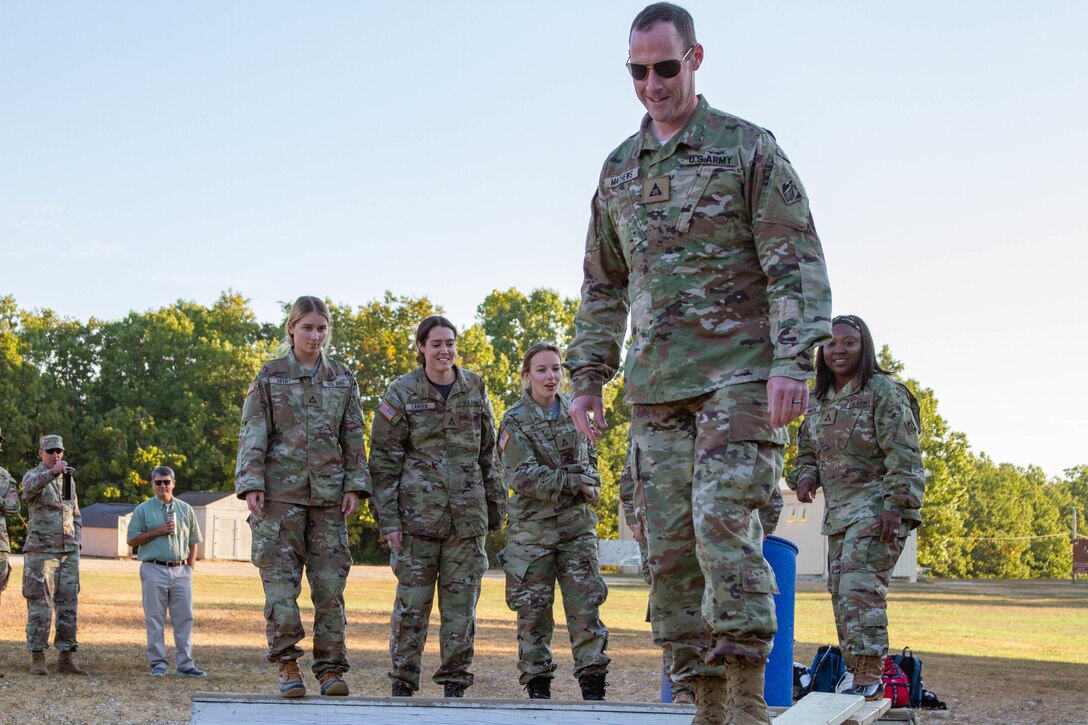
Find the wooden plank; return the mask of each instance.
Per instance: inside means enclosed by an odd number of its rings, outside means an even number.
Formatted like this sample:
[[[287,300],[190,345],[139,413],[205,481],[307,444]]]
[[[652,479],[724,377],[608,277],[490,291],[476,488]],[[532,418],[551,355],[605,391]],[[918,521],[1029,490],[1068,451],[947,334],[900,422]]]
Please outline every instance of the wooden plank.
[[[807,695],[796,704],[774,719],[775,725],[841,725],[853,714],[863,707],[865,700],[861,696],[846,695],[818,692],[814,692]]]
[[[689,725],[695,712],[694,706],[656,703],[587,702],[554,700],[543,701],[486,699],[395,698],[351,696],[331,698],[313,695],[302,698],[286,699],[270,695],[196,692],[192,696],[192,724],[229,722],[233,725],[268,725],[286,722],[318,722],[331,725],[365,722],[369,725],[428,723],[439,725],[554,725],[558,722],[568,725]]]
[[[851,715],[848,719],[844,721],[844,725],[870,725],[882,717],[891,707],[891,700],[882,697],[880,700],[872,701],[866,701],[861,708]]]

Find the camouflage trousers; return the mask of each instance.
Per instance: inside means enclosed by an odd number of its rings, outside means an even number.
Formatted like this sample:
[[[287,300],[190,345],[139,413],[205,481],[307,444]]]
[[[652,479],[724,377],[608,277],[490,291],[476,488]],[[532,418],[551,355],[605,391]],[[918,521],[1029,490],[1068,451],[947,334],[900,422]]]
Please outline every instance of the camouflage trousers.
[[[772,594],[778,592],[772,571],[762,554],[762,528],[756,511],[769,502],[782,470],[785,432],[772,429],[767,421],[765,382],[754,382],[728,386],[695,398],[663,404],[632,406],[632,432],[636,483],[645,489],[649,563],[652,578],[650,601],[655,643],[672,647],[674,682],[700,675],[723,676],[726,655],[740,656],[759,663],[767,659],[777,626]]]
[[[6,589],[10,576],[11,570],[9,562],[9,553],[5,551],[0,551],[0,594]]]
[[[879,538],[880,523],[878,518],[866,518],[851,524],[843,531],[828,535],[828,590],[831,595],[839,644],[847,664],[852,670],[856,656],[886,656],[888,647],[887,592],[892,571],[903,549],[910,526],[905,524],[892,544],[883,543]]]
[[[673,702],[681,692],[694,696],[690,681],[674,681],[672,677],[674,658],[671,644],[667,643],[661,644],[662,654],[662,671],[669,680],[671,698]],[[652,584],[652,577],[649,569],[647,544],[638,541],[640,553],[640,573],[647,584]],[[650,605],[648,601],[645,621],[651,624],[651,631],[656,641],[660,640],[653,627]]]
[[[27,602],[27,614],[26,637],[28,650],[39,651],[47,649],[50,631],[55,618],[55,629],[54,646],[60,651],[74,651],[78,649],[77,634],[78,623],[79,553],[75,551],[70,553],[24,553],[23,594]]]
[[[476,623],[475,613],[483,575],[488,566],[483,537],[433,539],[403,534],[401,552],[391,551],[391,567],[398,581],[391,622],[390,649],[392,666],[389,677],[405,684],[415,691],[419,689],[422,655],[427,636],[430,615],[437,584],[440,619],[439,643],[441,664],[433,675],[434,683],[467,686],[473,685],[474,677],[468,670],[473,660]]]
[[[252,533],[252,563],[259,568],[265,596],[266,635],[269,647],[268,661],[277,662],[299,659],[305,652],[297,645],[305,636],[297,601],[301,593],[301,583],[304,568],[309,585],[314,614],[312,671],[317,677],[327,672],[345,673],[349,669],[345,639],[346,618],[343,594],[352,561],[348,546],[346,521],[339,507],[310,507],[266,500],[262,517],[249,516]]]
[[[517,624],[519,683],[524,686],[533,678],[541,676],[551,679],[556,668],[552,655],[551,642],[554,630],[553,612],[556,582],[560,588],[574,663],[573,674],[576,679],[584,674],[605,674],[612,659],[606,654],[609,632],[599,617],[599,609],[607,597],[607,586],[600,574],[595,531],[579,527],[582,532],[569,535],[556,527],[548,531],[526,530],[517,524],[511,524],[508,543],[500,555],[506,577],[506,604],[517,613]]]

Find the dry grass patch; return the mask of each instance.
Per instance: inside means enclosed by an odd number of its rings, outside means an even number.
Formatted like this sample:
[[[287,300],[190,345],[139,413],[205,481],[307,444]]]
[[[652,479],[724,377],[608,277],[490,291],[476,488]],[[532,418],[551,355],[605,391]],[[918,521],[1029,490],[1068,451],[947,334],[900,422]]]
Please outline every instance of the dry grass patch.
[[[206,680],[148,678],[137,566],[131,562],[84,560],[81,599],[80,658],[96,674],[88,679],[54,674],[44,679],[26,674],[25,606],[19,591],[20,566],[0,606],[0,667],[8,676],[0,680],[0,702],[20,704],[3,709],[3,722],[188,723],[191,694],[196,691],[272,692],[275,672],[264,658],[263,594],[255,570],[246,563],[201,562],[196,579],[197,622],[194,635],[197,663],[211,673]],[[1041,582],[940,582],[892,586],[892,644],[909,643],[924,659],[927,685],[949,703],[954,716],[924,714],[921,720],[1014,725],[1041,722],[1088,722],[1088,708],[1081,693],[1088,691],[1088,649],[1083,617],[1088,604],[1088,586]],[[346,594],[349,611],[348,645],[352,667],[346,678],[354,694],[387,695],[388,621],[396,582],[385,567],[353,567]],[[653,645],[645,622],[646,588],[638,579],[610,581],[610,595],[601,616],[611,629],[610,651],[614,659],[609,699],[656,700],[659,688],[659,652]],[[505,606],[502,577],[492,574],[485,579],[479,610],[475,685],[469,696],[517,698],[525,696],[517,682],[514,616]],[[802,583],[798,590],[796,659],[809,662],[817,644],[834,640],[830,603],[821,583]],[[559,672],[553,689],[557,697],[578,698],[561,610],[557,604],[555,646]],[[432,638],[424,657],[423,696],[442,694],[428,677],[437,664],[437,644]],[[301,599],[305,621],[313,619],[306,591]]]

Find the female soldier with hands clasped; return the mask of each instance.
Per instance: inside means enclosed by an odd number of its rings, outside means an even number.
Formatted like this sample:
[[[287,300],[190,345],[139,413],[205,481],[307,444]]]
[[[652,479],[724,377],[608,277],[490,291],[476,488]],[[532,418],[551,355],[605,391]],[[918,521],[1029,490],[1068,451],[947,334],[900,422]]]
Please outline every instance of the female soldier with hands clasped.
[[[561,590],[574,659],[574,672],[585,700],[603,700],[610,657],[606,654],[608,631],[599,618],[599,608],[606,599],[607,587],[599,571],[597,555],[596,518],[589,505],[599,499],[600,483],[595,456],[585,437],[578,433],[568,413],[569,397],[559,392],[563,371],[558,347],[549,343],[535,343],[525,354],[521,370],[525,389],[521,399],[505,412],[497,445],[510,491],[508,540],[500,557],[506,576],[506,604],[517,613],[520,681],[532,699],[548,699],[555,666],[552,657],[551,642],[554,626],[552,611],[557,580]]]
[[[237,495],[248,503],[252,533],[252,563],[259,568],[265,595],[265,613],[270,662],[279,662],[279,689],[282,697],[302,697],[306,691],[297,661],[304,653],[297,645],[305,637],[297,602],[305,568],[314,605],[313,658],[312,670],[319,681],[321,695],[348,695],[349,689],[341,676],[348,671],[343,594],[351,564],[346,522],[370,491],[357,382],[350,368],[323,354],[330,341],[330,315],[326,305],[319,297],[299,296],[288,315],[282,356],[265,363],[247,391],[243,407],[235,485]]]
[[[816,488],[823,487],[826,503],[823,531],[828,537],[828,589],[831,594],[839,642],[848,670],[837,690],[874,700],[882,697],[883,658],[888,648],[887,593],[890,577],[910,531],[919,525],[925,478],[920,452],[918,405],[910,391],[878,366],[871,334],[862,319],[849,315],[833,318],[832,341],[819,349],[816,361],[816,383],[799,434],[797,459],[786,481],[801,502],[811,502]]]
[[[419,689],[421,661],[436,584],[439,592],[441,664],[432,679],[443,686],[445,697],[461,697],[474,680],[469,670],[474,654],[475,610],[486,565],[485,534],[502,526],[507,495],[494,466],[495,429],[492,409],[481,376],[455,366],[457,329],[447,318],[432,315],[420,322],[415,338],[418,368],[394,381],[387,389],[372,424],[370,467],[380,533],[391,546],[391,566],[398,581],[391,623],[390,639],[392,696],[408,697]]]

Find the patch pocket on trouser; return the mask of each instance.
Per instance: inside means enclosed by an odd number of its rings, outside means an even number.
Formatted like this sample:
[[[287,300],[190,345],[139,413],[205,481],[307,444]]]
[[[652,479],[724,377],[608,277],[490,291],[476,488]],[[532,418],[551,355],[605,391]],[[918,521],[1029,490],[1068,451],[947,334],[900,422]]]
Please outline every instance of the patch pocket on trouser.
[[[279,538],[281,523],[278,519],[259,518],[251,514],[247,520],[250,525],[252,533],[251,556],[251,563],[258,568],[274,567],[277,563],[280,546]]]
[[[783,446],[789,441],[785,429],[775,429],[770,424],[767,408],[766,391],[763,382],[730,386],[729,395],[728,445],[724,462],[730,469],[728,478],[733,481],[736,501],[752,510],[761,508],[769,503],[782,472],[783,464]]]
[[[770,594],[778,594],[779,591],[774,573],[767,563],[760,565],[752,565],[743,567],[744,588],[745,592],[749,593]]]
[[[22,593],[25,599],[32,601],[43,601],[48,599],[48,589],[45,585],[44,576],[39,577],[40,572],[24,565],[22,584]]]

